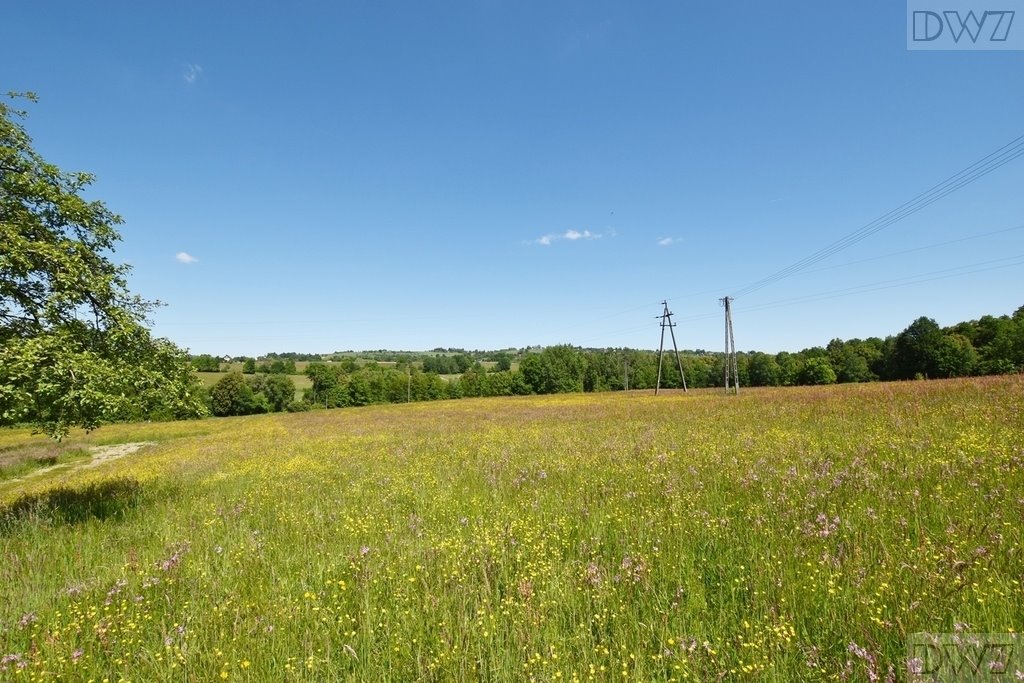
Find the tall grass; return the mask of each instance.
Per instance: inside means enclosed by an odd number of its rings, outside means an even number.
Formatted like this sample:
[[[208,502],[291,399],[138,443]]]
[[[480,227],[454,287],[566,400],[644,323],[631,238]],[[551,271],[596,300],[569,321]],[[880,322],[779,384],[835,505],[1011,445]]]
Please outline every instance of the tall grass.
[[[102,429],[85,439],[155,440],[161,445],[100,467],[0,490],[8,514],[0,539],[0,677],[22,680],[547,680],[881,680],[906,678],[906,638],[917,631],[1011,632],[1024,623],[1021,521],[1024,508],[1024,380],[1013,378],[750,391],[733,398],[710,393],[581,395],[457,401]],[[53,489],[103,499],[100,482],[118,478],[139,487],[115,501],[115,514],[42,514],[40,504]]]

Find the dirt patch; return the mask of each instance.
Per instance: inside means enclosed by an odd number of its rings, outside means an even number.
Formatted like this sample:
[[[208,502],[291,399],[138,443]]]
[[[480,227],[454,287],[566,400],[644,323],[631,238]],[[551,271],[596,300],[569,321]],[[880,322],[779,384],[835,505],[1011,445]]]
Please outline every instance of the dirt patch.
[[[89,449],[93,455],[92,460],[79,466],[83,468],[92,468],[136,452],[146,446],[155,445],[155,442],[134,442],[121,444],[102,446],[96,446]]]
[[[92,457],[87,461],[64,463],[38,469],[28,473],[20,477],[11,479],[4,483],[22,482],[58,470],[69,472],[79,469],[93,468],[136,452],[147,446],[155,445],[155,442],[132,442],[120,444],[101,446],[93,446],[88,449]]]

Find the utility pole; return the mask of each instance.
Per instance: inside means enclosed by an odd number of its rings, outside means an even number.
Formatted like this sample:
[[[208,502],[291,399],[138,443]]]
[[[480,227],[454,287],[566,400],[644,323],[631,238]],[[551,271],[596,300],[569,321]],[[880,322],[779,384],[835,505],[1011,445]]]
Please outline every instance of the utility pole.
[[[407,402],[411,402],[411,361],[407,361]]]
[[[625,357],[624,362],[624,390],[628,392],[629,388],[629,359]]]
[[[719,300],[723,303],[725,310],[725,341],[724,370],[724,385],[726,393],[730,393],[730,374],[731,372],[735,390],[735,392],[738,396],[740,388],[739,384],[738,366],[731,313],[731,304],[732,298],[727,296]]]
[[[673,328],[677,325],[670,320],[672,315],[667,306],[667,301],[663,301],[663,314],[655,317],[661,320],[661,339],[658,357],[658,374],[655,394],[658,395],[660,388],[660,382],[662,374],[662,362],[664,350],[664,334],[666,326],[669,329],[681,379],[683,391],[687,391],[685,376],[682,366]]]

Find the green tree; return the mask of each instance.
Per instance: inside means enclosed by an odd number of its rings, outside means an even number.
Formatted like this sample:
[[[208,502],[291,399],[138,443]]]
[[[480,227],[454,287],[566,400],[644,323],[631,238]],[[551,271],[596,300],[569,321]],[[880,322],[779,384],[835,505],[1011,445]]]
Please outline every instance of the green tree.
[[[934,320],[922,316],[896,337],[893,352],[892,366],[895,377],[899,379],[908,379],[918,376],[937,378],[968,375],[972,372],[978,360],[977,352],[966,337],[958,334],[946,334]]]
[[[779,380],[781,385],[786,386],[793,386],[799,383],[799,379],[803,368],[803,363],[800,357],[789,352],[783,351],[776,354],[775,359],[779,369]]]
[[[470,369],[474,364],[473,358],[467,354],[464,353],[456,354],[453,359],[457,373],[463,373]]]
[[[559,345],[546,348],[540,354],[528,354],[521,362],[520,369],[526,382],[535,393],[542,394],[580,392],[584,391],[584,378],[586,362],[582,354],[571,345]]]
[[[921,316],[896,337],[893,350],[892,365],[893,374],[898,379],[911,379],[917,376],[926,377],[935,375],[935,354],[942,340],[942,332],[935,320]]]
[[[90,201],[81,196],[94,179],[89,173],[64,172],[38,155],[20,120],[26,114],[0,100],[0,348],[0,424],[31,422],[48,435],[60,440],[74,426],[92,429],[107,421],[148,416],[190,417],[204,414],[202,392],[187,355],[167,340],[153,338],[144,324],[148,313],[158,304],[134,296],[127,288],[128,266],[112,262],[112,254],[120,236],[116,228],[123,220],[99,201]]]
[[[251,386],[255,393],[263,396],[271,412],[278,412],[283,410],[295,400],[295,386],[291,378],[281,374],[259,374],[250,380]]]
[[[877,353],[871,345],[856,339],[845,341],[834,339],[828,344],[827,349],[830,362],[837,375],[837,380],[844,383],[853,382],[864,382],[876,379],[870,368],[871,362],[877,359]]]
[[[513,358],[509,352],[501,351],[494,354],[492,357],[496,364],[494,368],[495,372],[509,371],[511,368]]]
[[[972,375],[979,362],[978,353],[968,338],[959,334],[944,334],[942,341],[935,353],[935,363],[936,377],[960,377]]]
[[[434,373],[419,372],[414,369],[412,373],[412,388],[413,400],[419,401],[430,400],[438,400],[446,397],[448,387],[448,383]]]
[[[232,372],[227,374],[216,383],[210,391],[211,408],[214,415],[219,416],[245,415],[266,412],[268,407],[265,401],[260,398],[241,374],[236,372]]]
[[[716,357],[712,354],[701,353],[695,356],[684,356],[683,361],[688,383],[691,388],[703,388],[715,386],[715,380],[722,376],[719,372],[721,365],[716,363]]]
[[[193,357],[191,360],[193,366],[197,371],[204,372],[220,372],[220,360],[208,354],[203,354]]]
[[[341,383],[341,377],[344,373],[343,368],[338,364],[311,363],[307,366],[305,374],[311,381],[312,386],[305,391],[306,398],[309,402],[326,407],[334,407],[332,397],[336,397],[336,392]]]
[[[800,378],[802,384],[816,385],[831,384],[835,383],[838,378],[827,357],[821,356],[814,356],[807,359],[803,366]]]
[[[781,384],[782,370],[774,357],[768,354],[759,352],[754,352],[750,354],[748,365],[748,370],[749,384],[752,386],[776,386]]]
[[[295,400],[295,396],[296,388],[293,380],[289,377],[285,375],[275,375],[267,379],[267,385],[264,391],[273,410],[278,411],[283,410]]]

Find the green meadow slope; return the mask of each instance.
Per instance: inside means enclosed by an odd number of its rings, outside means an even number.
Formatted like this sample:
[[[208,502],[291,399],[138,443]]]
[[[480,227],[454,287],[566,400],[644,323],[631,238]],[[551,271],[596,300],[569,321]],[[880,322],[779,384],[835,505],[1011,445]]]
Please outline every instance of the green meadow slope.
[[[744,391],[738,398],[708,392],[618,393],[451,401],[160,424],[119,425],[72,436],[70,456],[51,450],[38,459],[45,442],[22,431],[0,431],[0,572],[0,679],[85,681],[482,680],[864,680],[907,675],[907,635],[921,631],[1010,632],[1024,627],[1022,528],[1024,513],[1024,378],[1015,377]],[[125,443],[148,444],[116,451],[88,449]]]

